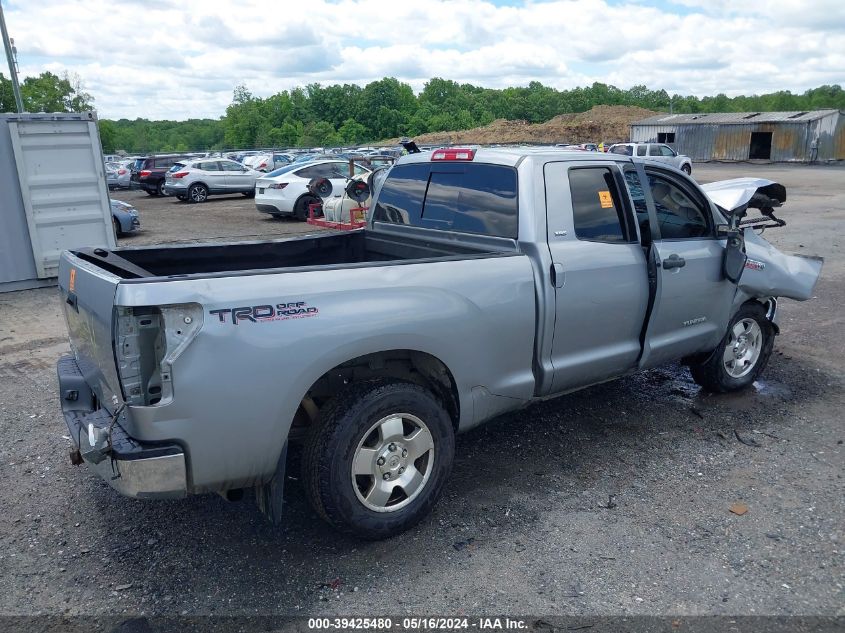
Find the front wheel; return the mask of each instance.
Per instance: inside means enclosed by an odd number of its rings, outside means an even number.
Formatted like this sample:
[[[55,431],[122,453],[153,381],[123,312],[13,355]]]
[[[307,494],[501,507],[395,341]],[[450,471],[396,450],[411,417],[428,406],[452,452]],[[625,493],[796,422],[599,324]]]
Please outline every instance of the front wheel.
[[[731,321],[726,334],[717,348],[703,361],[690,366],[690,371],[695,382],[710,391],[720,393],[739,390],[753,383],[764,368],[773,349],[774,329],[761,305],[753,303],[743,305]]]
[[[397,380],[378,380],[371,382],[353,384],[337,394],[321,413],[310,433],[303,456],[303,477],[310,502],[317,512],[337,529],[368,539],[382,539],[396,535],[416,524],[431,511],[451,470],[454,453],[454,433],[451,419],[440,402],[427,390],[415,384]]]
[[[691,175],[691,165],[687,164],[685,164],[681,166],[681,170],[687,174],[687,175]]]

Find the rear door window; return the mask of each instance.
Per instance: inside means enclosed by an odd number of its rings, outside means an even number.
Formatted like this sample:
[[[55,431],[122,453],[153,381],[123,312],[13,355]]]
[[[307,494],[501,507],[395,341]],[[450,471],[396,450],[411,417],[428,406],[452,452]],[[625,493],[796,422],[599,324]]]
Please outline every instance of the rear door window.
[[[636,155],[639,156],[646,156],[646,152],[647,146],[645,145],[638,145]]]
[[[518,236],[517,173],[512,167],[496,165],[460,163],[421,164],[394,166],[381,189],[374,215],[374,220],[412,225],[428,228],[511,238]]]
[[[606,167],[570,168],[569,178],[576,237],[583,240],[606,242],[630,242],[623,202],[619,194],[619,187],[612,171]]]
[[[205,161],[197,164],[198,168],[205,171],[220,171],[220,167],[218,161]]]

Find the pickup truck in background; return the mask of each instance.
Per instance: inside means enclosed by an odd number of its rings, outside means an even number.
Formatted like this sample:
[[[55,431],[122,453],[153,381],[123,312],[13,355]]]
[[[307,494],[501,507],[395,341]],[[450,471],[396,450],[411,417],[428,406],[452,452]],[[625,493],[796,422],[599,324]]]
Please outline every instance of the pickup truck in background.
[[[78,250],[62,253],[59,281],[73,354],[58,361],[61,404],[76,448],[71,458],[89,463],[113,488],[132,497],[163,498],[214,491],[234,500],[253,488],[259,506],[272,521],[280,521],[288,446],[302,444],[303,485],[316,512],[337,528],[365,538],[386,538],[408,528],[430,512],[453,466],[456,434],[541,398],[562,394],[672,361],[683,360],[700,386],[721,393],[750,385],[767,364],[777,332],[777,298],[809,299],[821,269],[820,259],[784,255],[759,236],[745,218],[748,208],[761,209],[764,223],[777,221],[771,209],[785,200],[784,188],[769,181],[742,179],[701,187],[679,170],[633,157],[538,148],[452,149],[403,156],[376,185],[366,229],[250,243]]]

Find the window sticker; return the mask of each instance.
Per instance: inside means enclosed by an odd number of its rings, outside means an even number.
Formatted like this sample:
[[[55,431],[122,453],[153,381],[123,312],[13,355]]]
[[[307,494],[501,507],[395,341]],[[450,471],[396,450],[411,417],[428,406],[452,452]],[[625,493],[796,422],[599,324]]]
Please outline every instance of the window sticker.
[[[613,208],[613,202],[612,197],[610,191],[604,190],[602,191],[598,191],[598,194],[601,208]]]

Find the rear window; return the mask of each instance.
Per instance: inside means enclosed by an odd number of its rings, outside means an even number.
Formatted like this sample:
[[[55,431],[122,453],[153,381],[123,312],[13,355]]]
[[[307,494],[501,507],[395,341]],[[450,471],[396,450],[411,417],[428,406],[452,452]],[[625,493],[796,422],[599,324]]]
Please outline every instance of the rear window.
[[[632,155],[632,147],[625,145],[616,145],[610,149],[610,152],[613,153],[630,156]]]
[[[419,163],[393,167],[380,190],[373,220],[436,229],[503,237],[516,238],[518,233],[517,179],[515,170],[508,166],[462,163],[435,164]]]

